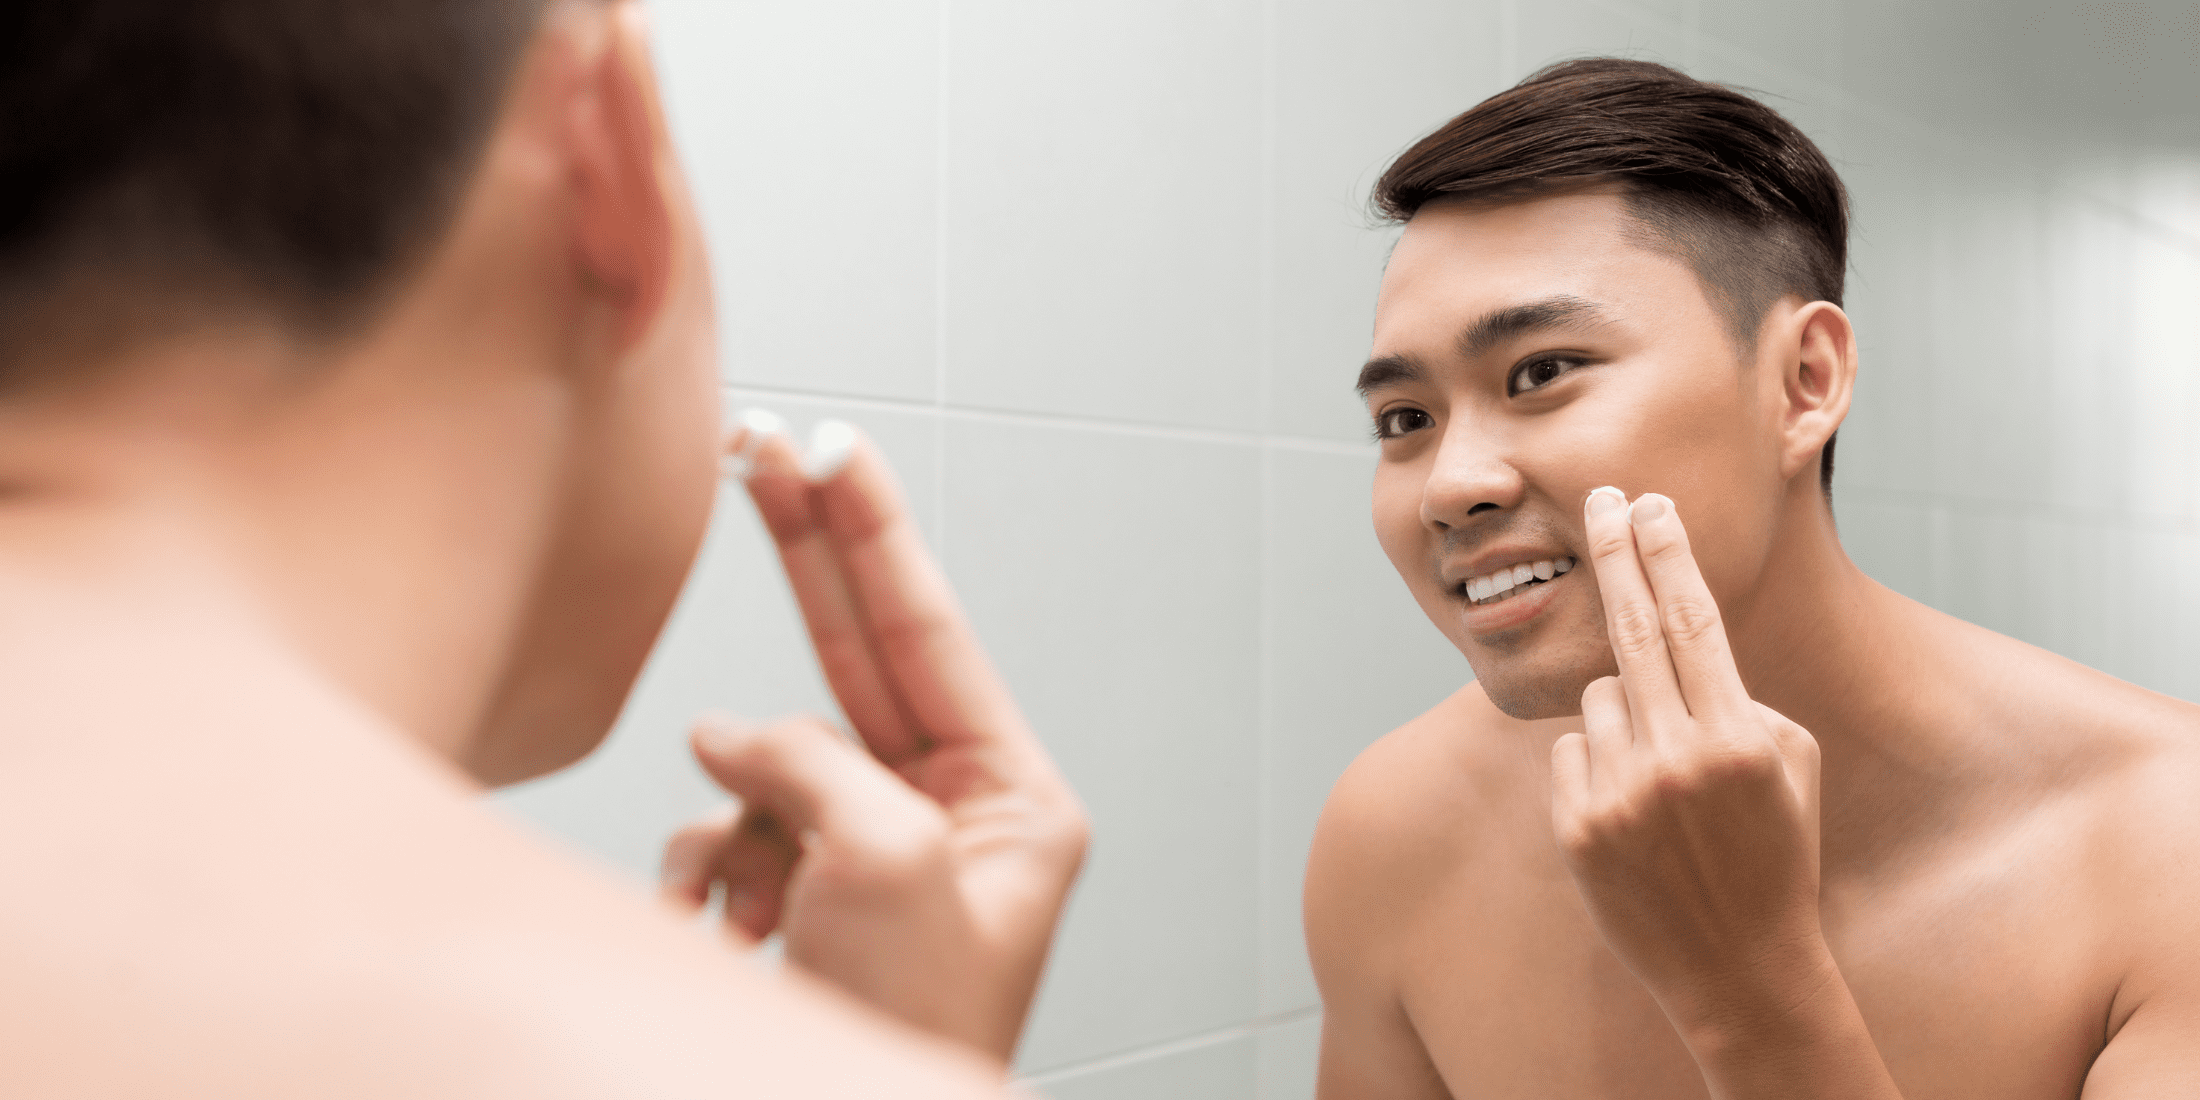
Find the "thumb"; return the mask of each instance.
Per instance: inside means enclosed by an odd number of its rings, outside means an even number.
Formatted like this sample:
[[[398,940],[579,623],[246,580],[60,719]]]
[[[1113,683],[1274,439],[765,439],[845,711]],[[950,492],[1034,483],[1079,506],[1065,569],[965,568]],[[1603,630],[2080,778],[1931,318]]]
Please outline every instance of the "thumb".
[[[708,716],[698,722],[691,741],[699,763],[715,780],[753,809],[767,812],[808,857],[816,844],[835,855],[866,861],[914,853],[940,839],[947,825],[938,806],[818,718],[804,716],[754,726],[725,716]]]
[[[1797,723],[1762,703],[1757,703],[1760,713],[1773,735],[1787,779],[1800,805],[1816,820],[1820,798],[1820,748],[1814,737]]]

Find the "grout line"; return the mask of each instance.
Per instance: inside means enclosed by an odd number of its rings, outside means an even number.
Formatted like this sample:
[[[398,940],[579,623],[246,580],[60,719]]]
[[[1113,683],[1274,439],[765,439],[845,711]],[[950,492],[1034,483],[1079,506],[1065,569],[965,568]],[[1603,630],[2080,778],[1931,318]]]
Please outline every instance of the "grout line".
[[[950,405],[918,399],[849,395],[764,385],[744,384],[723,387],[728,400],[791,399],[832,403],[881,412],[931,414],[953,421],[1053,428],[1239,446],[1271,445],[1285,449],[1374,459],[1377,453],[1373,444],[1255,431],[1234,431],[1190,428],[1116,419]]]
[[[935,361],[933,406],[945,411],[948,386],[949,255],[950,119],[952,0],[939,0],[935,118],[935,180],[934,347]],[[947,561],[948,530],[947,433],[943,422],[935,422],[933,444],[935,501],[933,543],[943,570]]]
[[[1260,257],[1259,425],[1262,433],[1257,476],[1259,535],[1255,543],[1255,575],[1258,585],[1255,602],[1254,645],[1256,664],[1256,734],[1253,756],[1255,803],[1253,810],[1254,909],[1251,929],[1255,951],[1253,986],[1255,1007],[1267,1004],[1268,978],[1266,963],[1273,934],[1267,901],[1274,877],[1266,857],[1270,832],[1270,747],[1274,733],[1271,646],[1269,522],[1274,505],[1270,434],[1274,424],[1274,381],[1277,368],[1276,246],[1277,218],[1276,187],[1279,136],[1277,0],[1264,0],[1260,8],[1262,24],[1262,105]]]
[[[1970,514],[2012,515],[2087,525],[2113,525],[2139,531],[2188,535],[2200,533],[2200,520],[2190,517],[2128,512],[2112,509],[2090,508],[2030,501],[2014,501],[1939,491],[1886,489],[1864,486],[1842,487],[1836,478],[1836,508],[1842,497],[1868,502],[1937,507]]]
[[[1244,1022],[1142,1047],[1062,1065],[1037,1074],[1016,1079],[1020,1086],[1042,1086],[1081,1076],[1207,1048],[1254,1035],[1263,1030],[1320,1017],[1321,1009],[1316,1005],[1252,1018]]]

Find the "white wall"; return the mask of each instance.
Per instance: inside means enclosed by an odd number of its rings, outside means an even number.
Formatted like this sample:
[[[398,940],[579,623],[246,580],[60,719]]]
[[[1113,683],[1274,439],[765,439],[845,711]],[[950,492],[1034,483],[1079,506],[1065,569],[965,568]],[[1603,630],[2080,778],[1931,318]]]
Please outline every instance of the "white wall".
[[[1733,0],[1134,0],[1073,4],[1020,0],[656,0],[655,21],[671,106],[715,251],[728,402],[859,421],[896,461],[926,528],[1032,718],[1094,811],[1098,838],[1024,1049],[1021,1068],[1058,1100],[1308,1098],[1318,1020],[1298,930],[1297,893],[1305,846],[1327,786],[1362,745],[1457,687],[1469,672],[1413,605],[1373,542],[1364,497],[1374,454],[1352,392],[1388,232],[1366,227],[1364,194],[1386,159],[1431,127],[1549,60],[1626,52],[1761,90],[1824,145],[1856,192],[1853,306],[1866,370],[1839,452],[1838,509],[1853,554],[1876,575],[1916,597],[2168,692],[2200,694],[2200,358],[2200,141],[2190,113],[2200,26],[2191,6],[2091,5],[2091,20],[2047,15],[2047,5]],[[673,629],[613,741],[581,768],[505,796],[509,806],[642,877],[671,828],[716,800],[681,750],[686,719],[713,705],[758,715],[830,707],[753,514],[731,493]]]

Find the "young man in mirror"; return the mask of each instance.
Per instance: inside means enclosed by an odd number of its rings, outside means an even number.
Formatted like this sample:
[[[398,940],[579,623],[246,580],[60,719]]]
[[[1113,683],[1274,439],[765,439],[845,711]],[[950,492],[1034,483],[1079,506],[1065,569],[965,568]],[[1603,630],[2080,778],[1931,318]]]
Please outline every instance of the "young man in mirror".
[[[876,453],[849,429],[825,430],[806,457],[756,419],[734,441],[859,746],[815,720],[704,723],[695,748],[750,815],[683,834],[670,859],[666,897],[685,909],[725,882],[736,935],[784,932],[789,968],[758,969],[681,916],[504,821],[479,793],[571,763],[608,732],[698,550],[719,476],[717,381],[706,258],[665,126],[638,5],[606,0],[86,0],[16,6],[0,52],[0,669],[1,1095],[12,1097],[977,1097],[997,1094],[1084,843],[1084,817],[972,638]]]
[[[2129,1098],[2179,1095],[2200,1079],[2200,837],[2200,711],[1906,600],[1860,573],[1840,548],[1830,498],[1833,446],[1858,370],[1852,326],[1841,307],[1848,218],[1837,174],[1801,132],[1755,100],[1649,63],[1597,59],[1554,66],[1460,116],[1401,156],[1377,185],[1377,203],[1405,226],[1381,285],[1372,357],[1358,379],[1381,446],[1372,510],[1381,543],[1420,605],[1471,662],[1477,681],[1364,752],[1332,793],[1315,842],[1305,900],[1309,941],[1325,1004],[1320,1094],[1327,1100],[1446,1098]]]

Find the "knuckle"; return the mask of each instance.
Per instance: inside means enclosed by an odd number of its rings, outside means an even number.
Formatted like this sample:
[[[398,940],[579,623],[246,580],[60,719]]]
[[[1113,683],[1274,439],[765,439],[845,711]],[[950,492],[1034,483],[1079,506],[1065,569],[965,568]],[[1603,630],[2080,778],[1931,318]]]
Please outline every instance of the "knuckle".
[[[935,815],[909,814],[899,815],[865,837],[862,842],[847,854],[846,869],[851,876],[877,887],[898,890],[941,876],[946,863],[948,831],[945,822]]]
[[[1641,829],[1644,818],[1640,799],[1622,796],[1604,799],[1577,819],[1572,850],[1579,856],[1590,856],[1617,848]]]
[[[1696,761],[1669,759],[1660,761],[1651,771],[1648,784],[1653,797],[1669,802],[1686,802],[1699,797],[1709,785],[1710,775]]]
[[[753,769],[784,771],[791,762],[808,747],[816,732],[806,723],[796,720],[782,720],[759,728],[742,743],[734,755],[736,761]]]
[[[1601,848],[1601,841],[1597,831],[1587,815],[1576,815],[1560,823],[1556,831],[1558,844],[1564,855],[1573,862],[1582,862],[1595,856]]]
[[[1646,609],[1634,604],[1623,604],[1613,609],[1610,619],[1610,643],[1614,650],[1628,656],[1642,656],[1655,652],[1662,643],[1662,631],[1656,618]]]
[[[1653,564],[1663,565],[1673,563],[1676,559],[1688,557],[1688,549],[1685,542],[1668,531],[1654,528],[1651,532],[1637,533],[1637,542],[1643,557]]]
[[[1621,560],[1634,552],[1634,539],[1631,531],[1622,525],[1599,531],[1590,531],[1589,536],[1591,557],[1599,562]]]
[[[1685,763],[1676,767],[1683,789],[1691,796],[1701,795],[1713,790],[1762,782],[1779,775],[1782,769],[1779,754],[1772,745],[1736,744],[1729,742],[1722,746],[1701,751]]]
[[[1624,686],[1617,676],[1603,676],[1592,681],[1583,689],[1582,702],[1585,719],[1590,722],[1613,721],[1620,717],[1619,710],[1624,701]]]
[[[1667,602],[1664,610],[1665,632],[1676,644],[1687,646],[1699,645],[1715,639],[1723,629],[1717,609],[1704,600],[1692,594],[1675,597]]]
[[[1051,848],[1065,865],[1073,868],[1082,866],[1090,850],[1092,839],[1092,827],[1089,814],[1081,804],[1071,803],[1061,814],[1052,831]]]

